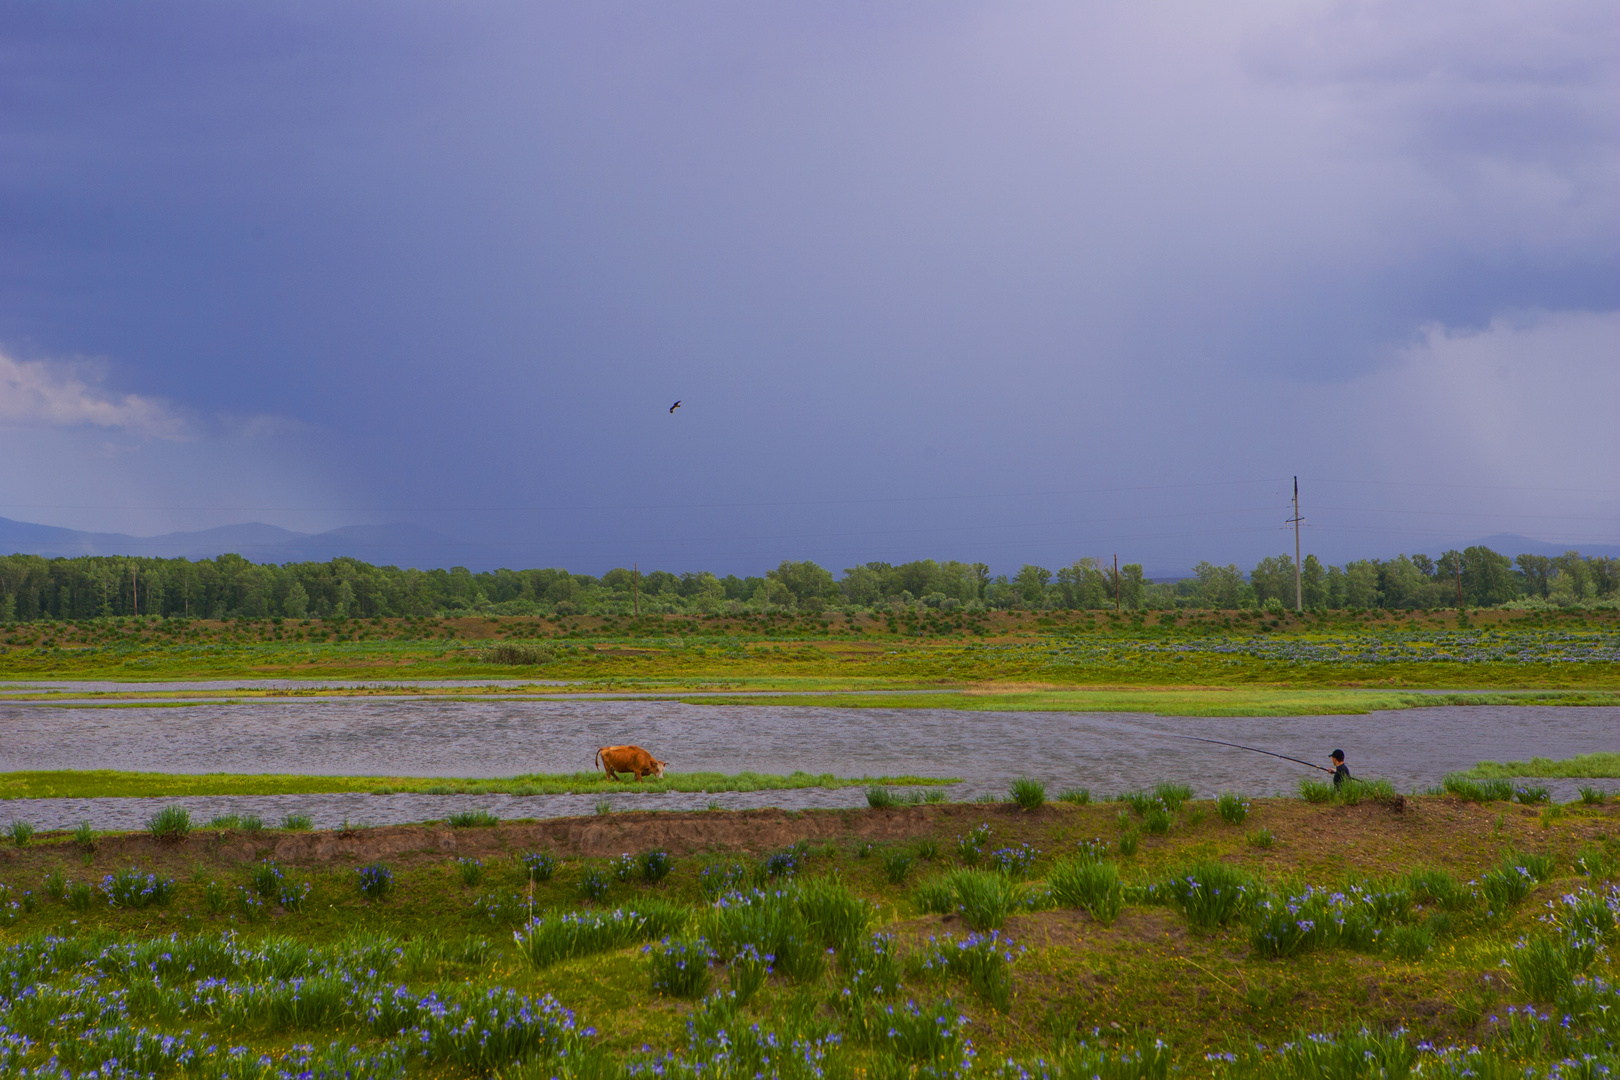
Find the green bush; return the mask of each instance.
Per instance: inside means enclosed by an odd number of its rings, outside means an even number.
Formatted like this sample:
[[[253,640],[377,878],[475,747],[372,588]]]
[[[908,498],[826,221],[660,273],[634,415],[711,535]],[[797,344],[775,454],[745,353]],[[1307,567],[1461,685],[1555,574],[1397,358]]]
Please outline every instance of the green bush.
[[[96,833],[87,821],[80,821],[74,832],[74,843],[87,853],[96,849],[97,843]]]
[[[106,876],[102,883],[102,890],[111,906],[129,909],[142,909],[152,906],[165,906],[173,897],[176,887],[174,879],[162,879],[153,874],[142,874],[137,868],[132,868]]]
[[[1140,834],[1132,828],[1122,833],[1118,840],[1118,849],[1121,856],[1134,856],[1139,848]]]
[[[729,985],[738,1005],[743,1005],[753,998],[764,985],[771,972],[771,963],[752,943],[744,943],[732,956],[726,966]]]
[[[1169,810],[1157,806],[1148,810],[1143,817],[1143,825],[1148,833],[1154,835],[1167,835],[1171,828],[1172,820]]]

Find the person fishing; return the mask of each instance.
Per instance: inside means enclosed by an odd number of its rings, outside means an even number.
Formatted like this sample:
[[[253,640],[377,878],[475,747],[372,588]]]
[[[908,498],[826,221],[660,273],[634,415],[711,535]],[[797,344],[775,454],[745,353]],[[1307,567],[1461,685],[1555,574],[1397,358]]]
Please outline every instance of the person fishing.
[[[1334,763],[1332,781],[1336,789],[1342,786],[1344,782],[1353,779],[1345,763],[1345,756],[1342,749],[1336,749],[1331,752],[1330,759]]]

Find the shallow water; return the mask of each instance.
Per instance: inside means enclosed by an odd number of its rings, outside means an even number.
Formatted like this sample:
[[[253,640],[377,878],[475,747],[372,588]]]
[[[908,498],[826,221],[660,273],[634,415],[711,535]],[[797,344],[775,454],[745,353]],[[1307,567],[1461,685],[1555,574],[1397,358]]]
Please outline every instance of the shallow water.
[[[911,774],[963,778],[949,793],[954,800],[1005,791],[1010,779],[1027,775],[1047,781],[1051,795],[1065,787],[1086,787],[1099,796],[1169,780],[1188,783],[1203,797],[1227,790],[1250,794],[1290,793],[1310,769],[1263,755],[1164,736],[1183,735],[1237,742],[1325,764],[1329,750],[1342,746],[1356,775],[1389,778],[1401,791],[1427,786],[1482,759],[1506,760],[1620,749],[1620,708],[1455,706],[1345,716],[1264,718],[1176,718],[1120,713],[971,713],[937,710],[710,706],[669,701],[536,700],[462,701],[340,698],[213,703],[189,708],[86,710],[10,705],[0,712],[0,770],[53,769],[498,777],[522,773],[590,770],[597,746],[634,742],[669,760],[672,771],[830,772],[842,776]],[[430,819],[477,805],[509,818],[591,813],[600,795],[550,796],[313,795],[184,799],[197,821],[222,813],[258,813],[269,823],[289,812],[308,813],[321,828],[347,820],[380,824]],[[39,828],[63,828],[85,819],[97,828],[137,828],[164,799],[16,800],[0,810],[0,818],[24,817]],[[630,784],[611,800],[617,808],[701,808],[713,800],[724,806],[853,806],[865,803],[861,789],[635,795]],[[1572,798],[1580,781],[1544,781],[1560,799]]]

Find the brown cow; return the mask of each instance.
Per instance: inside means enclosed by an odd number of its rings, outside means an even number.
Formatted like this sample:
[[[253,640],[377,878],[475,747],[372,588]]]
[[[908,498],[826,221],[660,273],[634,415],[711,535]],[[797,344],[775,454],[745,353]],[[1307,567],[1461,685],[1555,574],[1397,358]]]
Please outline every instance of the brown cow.
[[[633,773],[637,783],[645,774],[662,779],[667,762],[655,759],[645,750],[636,745],[602,747],[597,751],[596,760],[600,763],[610,780],[617,780],[617,774],[621,772]]]

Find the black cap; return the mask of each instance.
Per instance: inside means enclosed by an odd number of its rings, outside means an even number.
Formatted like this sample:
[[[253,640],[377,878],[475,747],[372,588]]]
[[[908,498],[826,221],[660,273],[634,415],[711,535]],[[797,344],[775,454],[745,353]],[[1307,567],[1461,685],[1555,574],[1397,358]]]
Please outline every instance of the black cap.
[[[1336,760],[1343,760],[1345,756],[1343,751],[1340,749],[1334,749],[1329,757]]]

